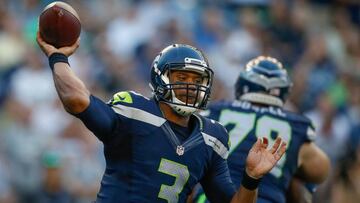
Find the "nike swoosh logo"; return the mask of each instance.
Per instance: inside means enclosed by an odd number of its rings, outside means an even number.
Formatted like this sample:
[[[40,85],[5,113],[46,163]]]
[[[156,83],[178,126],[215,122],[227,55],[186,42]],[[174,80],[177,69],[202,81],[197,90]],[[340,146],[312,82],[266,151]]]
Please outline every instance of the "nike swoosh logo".
[[[119,95],[118,98],[121,100],[125,100],[126,98],[127,97],[123,97]]]

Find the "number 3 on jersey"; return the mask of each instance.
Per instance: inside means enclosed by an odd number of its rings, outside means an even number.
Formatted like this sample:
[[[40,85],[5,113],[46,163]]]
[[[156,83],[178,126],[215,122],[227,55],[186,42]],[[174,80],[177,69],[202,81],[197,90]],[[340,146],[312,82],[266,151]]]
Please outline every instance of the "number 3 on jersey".
[[[287,148],[290,144],[291,136],[292,129],[288,122],[265,115],[257,119],[255,113],[246,113],[229,110],[223,110],[220,115],[219,122],[225,126],[229,125],[235,125],[229,132],[231,144],[230,155],[246,137],[253,131],[258,138],[264,137],[268,138],[269,142],[269,146],[272,146],[276,138],[271,135],[275,133],[288,143]],[[278,162],[277,165],[272,169],[270,173],[279,179],[282,175],[282,169],[285,163],[286,157],[286,152]]]
[[[190,173],[189,175],[188,167],[186,166],[170,160],[162,158],[159,167],[158,171],[174,177],[176,178],[174,184],[171,186],[162,184],[158,195],[159,198],[164,199],[168,201],[168,203],[177,203],[178,201],[179,196],[178,196],[182,191],[184,186],[188,180]]]

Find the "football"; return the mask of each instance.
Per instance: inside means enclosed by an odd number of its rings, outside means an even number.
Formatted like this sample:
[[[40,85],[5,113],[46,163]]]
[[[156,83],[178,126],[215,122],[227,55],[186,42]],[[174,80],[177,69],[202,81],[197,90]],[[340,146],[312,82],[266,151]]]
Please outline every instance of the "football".
[[[81,30],[81,24],[80,19],[76,11],[68,4],[60,1],[56,1],[46,6],[41,14],[39,18],[39,30],[40,34],[44,41],[58,48],[71,45],[75,43],[80,34]]]

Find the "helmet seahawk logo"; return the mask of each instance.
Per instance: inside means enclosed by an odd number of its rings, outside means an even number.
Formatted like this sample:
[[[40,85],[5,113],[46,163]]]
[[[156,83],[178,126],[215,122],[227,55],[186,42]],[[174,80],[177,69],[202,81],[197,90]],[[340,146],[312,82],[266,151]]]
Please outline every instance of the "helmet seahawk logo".
[[[133,103],[133,102],[132,98],[129,92],[122,91],[124,92],[119,92],[114,95],[113,99],[112,104],[115,104],[119,102],[127,103],[131,103],[129,104]]]

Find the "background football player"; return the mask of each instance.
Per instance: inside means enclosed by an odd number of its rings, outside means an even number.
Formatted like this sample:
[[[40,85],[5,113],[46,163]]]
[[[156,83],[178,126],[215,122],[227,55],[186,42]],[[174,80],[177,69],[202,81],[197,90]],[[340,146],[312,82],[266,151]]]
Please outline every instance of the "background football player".
[[[155,58],[151,70],[151,86],[155,96],[150,99],[131,91],[120,92],[114,95],[112,100],[107,104],[91,94],[80,79],[72,72],[67,59],[76,49],[79,45],[79,41],[70,47],[65,47],[58,49],[44,42],[38,33],[37,39],[40,46],[49,59],[57,92],[67,112],[79,118],[104,144],[104,153],[106,161],[106,168],[96,202],[184,202],[195,185],[200,181],[209,198],[214,202],[253,202],[256,196],[256,189],[260,178],[272,168],[285,152],[286,144],[278,138],[272,148],[267,150],[268,143],[265,137],[263,142],[259,139],[251,150],[247,159],[246,172],[238,193],[231,181],[226,161],[229,152],[227,131],[220,124],[195,114],[196,110],[205,108],[209,98],[213,77],[213,73],[202,53],[197,49],[187,45],[175,44],[166,48]]]
[[[290,182],[289,186],[286,193],[286,202],[289,203],[312,203],[313,201],[313,196],[317,189],[317,184],[307,183],[303,181],[299,178],[295,176],[294,176]]]
[[[280,62],[273,58],[269,57],[260,56],[247,63],[246,67],[240,74],[236,83],[235,89],[236,101],[224,101],[212,104],[204,114],[210,118],[218,121],[225,126],[229,133],[231,142],[230,155],[228,161],[232,180],[238,187],[241,182],[243,172],[244,173],[247,154],[252,144],[261,136],[266,136],[271,144],[279,137],[288,142],[286,153],[280,160],[270,173],[264,176],[259,188],[259,197],[257,202],[266,203],[272,202],[281,203],[286,202],[286,192],[293,175],[296,174],[301,180],[314,183],[320,183],[325,180],[329,171],[330,164],[326,155],[312,142],[315,137],[315,130],[309,119],[299,114],[284,110],[283,106],[292,84],[286,71]],[[203,195],[197,195],[197,203],[205,202],[207,198]]]

